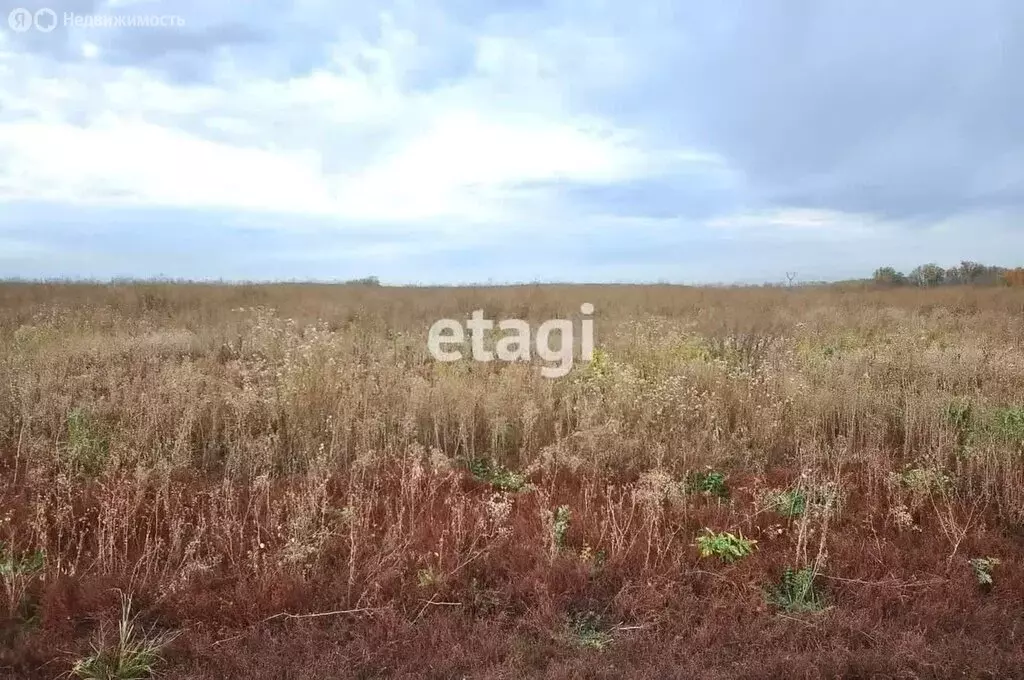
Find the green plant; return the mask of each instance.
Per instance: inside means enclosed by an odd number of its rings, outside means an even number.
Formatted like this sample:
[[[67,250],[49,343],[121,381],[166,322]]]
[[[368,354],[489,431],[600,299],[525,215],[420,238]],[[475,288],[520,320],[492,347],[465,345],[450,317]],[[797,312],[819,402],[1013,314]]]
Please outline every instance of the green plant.
[[[45,550],[36,550],[18,557],[4,543],[0,541],[0,577],[9,578],[17,576],[25,576],[35,574],[43,569],[45,562]]]
[[[596,385],[606,384],[614,373],[613,363],[607,351],[600,348],[594,348],[590,361],[586,363],[582,370],[576,372],[576,380],[585,384]]]
[[[752,553],[757,542],[758,541],[744,538],[742,534],[738,536],[728,532],[717,533],[709,528],[705,528],[702,534],[698,535],[696,539],[698,548],[702,557],[717,557],[727,563],[732,563]]]
[[[766,329],[762,330],[749,329],[708,336],[703,339],[703,344],[711,360],[720,362],[734,370],[749,371],[757,370],[765,361],[775,341],[773,332]]]
[[[692,336],[686,338],[681,342],[673,347],[673,353],[675,357],[684,361],[693,362],[710,362],[713,358],[711,353],[706,346],[704,338],[697,336]]]
[[[992,415],[992,426],[997,437],[1007,441],[1016,442],[1024,442],[1024,406],[1019,406],[1015,407],[1004,407],[996,409]]]
[[[104,646],[102,631],[100,645],[93,645],[93,654],[76,662],[70,672],[73,676],[87,680],[142,680],[153,676],[155,666],[163,660],[160,651],[177,637],[178,633],[166,633],[157,635],[137,628],[137,616],[131,613],[131,596],[121,595],[121,614],[118,624],[117,638],[110,647]]]
[[[973,409],[970,401],[953,400],[947,405],[946,412],[946,417],[949,424],[959,432],[965,432],[970,429],[973,419]]]
[[[992,575],[993,570],[1000,562],[999,558],[991,557],[973,558],[968,561],[979,585],[984,588],[991,587],[994,583]]]
[[[896,478],[901,485],[912,493],[919,496],[926,496],[933,492],[940,491],[947,488],[952,483],[952,479],[940,468],[931,466],[917,467],[907,466],[904,470],[896,474]]]
[[[946,416],[947,421],[954,430],[957,437],[957,444],[962,454],[975,433],[976,426],[972,403],[968,401],[954,400],[947,405]]]
[[[772,508],[778,513],[788,517],[796,517],[801,515],[807,510],[807,496],[802,490],[788,490],[776,491],[769,494],[768,500]]]
[[[0,582],[5,596],[8,615],[32,618],[26,611],[31,608],[25,596],[34,576],[42,571],[45,565],[45,551],[37,550],[18,556],[2,542],[0,542]]]
[[[816,583],[818,575],[813,565],[797,569],[787,566],[783,571],[780,582],[774,585],[767,591],[766,595],[769,602],[788,612],[797,612],[820,611],[824,606],[825,600]]]
[[[562,505],[557,508],[553,516],[552,531],[552,543],[555,550],[560,550],[565,546],[565,542],[570,523],[571,512],[569,505]]]
[[[487,483],[502,491],[518,492],[528,488],[526,475],[512,471],[487,459],[473,459],[468,463],[469,472],[479,481]]]
[[[694,493],[700,493],[721,498],[728,497],[728,492],[726,484],[726,476],[721,472],[709,469],[699,473],[692,473],[687,476],[686,485],[687,490]]]
[[[614,640],[603,624],[601,617],[592,611],[588,611],[570,617],[568,623],[568,629],[570,637],[577,646],[600,650],[605,648]]]
[[[67,421],[68,442],[67,447],[67,461],[74,471],[88,477],[95,476],[101,472],[109,453],[108,441],[97,433],[97,429],[88,413],[83,408],[75,408],[68,414]]]

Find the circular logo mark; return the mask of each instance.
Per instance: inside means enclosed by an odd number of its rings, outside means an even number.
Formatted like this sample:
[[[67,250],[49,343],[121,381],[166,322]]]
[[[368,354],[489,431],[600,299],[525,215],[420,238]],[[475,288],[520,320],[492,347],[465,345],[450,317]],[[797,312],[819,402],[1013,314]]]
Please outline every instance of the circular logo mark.
[[[35,12],[34,21],[36,29],[41,32],[48,33],[54,30],[57,24],[57,16],[54,10],[47,8],[43,8]]]
[[[8,23],[11,29],[17,32],[23,33],[31,29],[33,24],[33,16],[31,12],[24,8],[15,8],[9,14],[8,19]]]

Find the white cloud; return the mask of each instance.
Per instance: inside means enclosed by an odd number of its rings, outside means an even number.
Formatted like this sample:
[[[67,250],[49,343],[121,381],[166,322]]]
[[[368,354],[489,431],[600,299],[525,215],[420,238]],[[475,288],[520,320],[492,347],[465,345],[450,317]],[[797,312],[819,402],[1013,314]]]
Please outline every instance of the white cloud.
[[[146,122],[110,118],[82,128],[66,123],[17,122],[0,127],[0,145],[7,158],[7,170],[0,185],[0,196],[15,199],[94,204],[113,203],[173,205],[200,207],[232,207],[257,210],[308,211],[313,213],[329,211],[329,198],[316,168],[317,159],[308,153],[273,153],[259,149],[231,147]]]
[[[801,237],[824,240],[845,240],[853,238],[877,236],[878,232],[879,220],[871,215],[848,213],[830,210],[798,208],[780,208],[767,210],[743,212],[714,218],[704,223],[707,227],[728,232],[751,234],[776,234],[783,237],[799,234]]]
[[[500,218],[502,204],[491,201],[503,190],[521,183],[555,181],[611,182],[644,173],[646,156],[617,133],[610,135],[576,124],[532,118],[497,120],[471,110],[446,110],[423,122],[422,129],[367,164],[346,164],[344,158],[332,158],[345,169],[334,174],[322,170],[322,158],[345,151],[329,146],[330,127],[323,128],[326,149],[282,148],[259,139],[264,130],[252,122],[231,114],[201,118],[206,127],[249,139],[249,145],[218,142],[180,128],[151,122],[126,112],[99,114],[82,127],[55,116],[11,122],[0,128],[0,146],[8,168],[0,178],[0,195],[12,198],[91,203],[145,203],[194,207],[203,206],[291,212],[373,220],[411,220],[460,215],[486,219]]]
[[[719,260],[706,271],[752,272],[729,252],[771,270],[798,269],[806,276],[827,258],[867,272],[890,253],[923,260],[968,257],[986,260],[1018,253],[1022,168],[1017,151],[1021,127],[1001,113],[1022,108],[998,57],[1018,54],[1020,41],[1008,34],[995,52],[979,42],[996,15],[949,14],[948,30],[968,21],[964,44],[950,52],[945,27],[930,48],[921,42],[933,29],[907,37],[871,20],[850,34],[848,13],[822,12],[809,29],[784,11],[763,11],[750,18],[708,3],[569,1],[504,5],[408,0],[340,4],[326,0],[288,0],[259,7],[181,0],[173,8],[189,22],[183,32],[74,29],[44,35],[0,33],[0,233],[75,244],[68,252],[87,250],[84,234],[114,223],[119,234],[189,224],[200,234],[245,239],[257,228],[288,235],[259,235],[273,252],[252,257],[272,264],[292,242],[296,260],[308,252],[328,262],[352,248],[359,257],[394,260],[396,275],[409,276],[433,246],[528,260],[542,273],[604,262],[664,258],[667,273],[684,254]],[[152,0],[100,0],[106,14],[163,13]],[[945,95],[969,91],[967,114]],[[116,242],[96,245],[119,268]],[[803,72],[792,57],[804,53],[818,55]],[[38,257],[49,271],[61,271],[50,256]],[[985,206],[1005,209],[1005,215],[975,210]],[[557,254],[539,264],[536,250]],[[236,256],[260,249],[248,241]]]
[[[608,183],[642,174],[645,170],[646,156],[617,135],[606,137],[581,125],[530,118],[506,120],[490,119],[472,110],[446,112],[427,124],[428,129],[398,150],[347,179],[338,181],[341,204],[363,219],[382,213],[388,219],[412,219],[453,214],[484,220],[500,219],[508,211],[509,190],[523,183],[565,181]]]
[[[514,200],[518,186],[549,182],[609,183],[645,176],[670,157],[646,150],[639,139],[600,120],[567,113],[544,71],[542,56],[512,51],[517,42],[485,37],[477,40],[476,70],[461,80],[423,92],[402,85],[417,56],[426,49],[417,36],[384,16],[379,43],[354,40],[334,46],[332,65],[295,79],[274,81],[243,76],[228,61],[221,64],[216,84],[182,85],[162,81],[141,69],[109,66],[94,60],[59,66],[22,53],[0,75],[0,106],[21,116],[0,128],[0,200],[38,200],[71,203],[215,207],[329,216],[366,221],[409,221],[458,218],[474,222],[512,221],[521,217]],[[522,97],[511,105],[507,96],[494,106],[490,95],[500,91]],[[99,46],[84,46],[93,55],[99,54]]]

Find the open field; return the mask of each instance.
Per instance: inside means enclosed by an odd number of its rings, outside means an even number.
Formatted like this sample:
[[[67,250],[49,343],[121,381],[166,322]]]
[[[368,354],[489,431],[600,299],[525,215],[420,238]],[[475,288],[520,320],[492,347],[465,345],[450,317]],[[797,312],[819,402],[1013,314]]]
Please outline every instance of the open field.
[[[157,669],[170,678],[1023,677],[1024,659],[1024,290],[1004,288],[692,288],[661,286],[533,286],[450,290],[326,285],[8,284],[0,292],[0,678],[54,678],[95,653],[115,649],[123,596],[131,595],[137,632],[166,637]],[[560,379],[545,379],[533,364],[434,362],[426,351],[426,331],[434,321],[484,308],[488,317],[539,320],[576,315],[583,302],[595,304],[596,358]],[[725,534],[699,542],[705,528]]]

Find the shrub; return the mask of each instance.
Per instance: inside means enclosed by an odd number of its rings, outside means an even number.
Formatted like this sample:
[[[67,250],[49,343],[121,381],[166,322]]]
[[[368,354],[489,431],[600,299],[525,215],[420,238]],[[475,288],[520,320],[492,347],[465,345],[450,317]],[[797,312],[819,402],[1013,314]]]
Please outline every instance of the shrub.
[[[999,558],[989,557],[983,558],[973,558],[968,561],[979,585],[983,588],[990,588],[994,583],[992,575],[993,570],[1000,562]]]
[[[946,417],[947,421],[957,434],[957,443],[961,453],[962,453],[974,434],[976,426],[972,402],[956,400],[949,403],[946,409]]]
[[[98,429],[89,414],[83,408],[74,408],[67,417],[67,430],[68,434],[67,451],[67,463],[74,472],[89,477],[97,475],[101,472],[106,463],[109,451],[107,439],[98,433]]]
[[[1024,407],[1020,406],[1014,407],[1004,407],[996,409],[993,414],[993,428],[997,437],[1007,441],[1016,442],[1024,441]]]
[[[967,432],[971,428],[973,421],[973,410],[971,402],[956,400],[951,402],[947,405],[946,412],[947,420],[952,427],[959,432]]]
[[[612,641],[612,637],[606,629],[601,617],[592,611],[589,611],[569,617],[568,628],[570,639],[578,646],[592,649],[601,650],[608,646]]]
[[[525,475],[508,469],[487,459],[473,459],[468,465],[470,472],[477,480],[490,484],[501,491],[519,492],[528,488],[527,479]]]
[[[894,478],[898,484],[911,492],[915,497],[924,498],[933,492],[937,492],[947,488],[952,483],[952,479],[939,467],[931,466],[912,467],[908,465],[899,473],[894,473]]]
[[[553,516],[552,529],[552,543],[555,550],[559,550],[565,547],[566,537],[570,523],[571,512],[569,506],[563,505],[557,508]]]
[[[585,364],[583,368],[575,373],[576,380],[588,384],[603,384],[609,381],[614,373],[614,368],[613,363],[607,351],[600,348],[594,348],[592,355],[591,360]]]
[[[0,542],[0,577],[7,578],[35,574],[42,570],[45,562],[45,552],[41,550],[36,550],[20,557],[16,557],[14,553],[2,542]]]
[[[788,612],[799,612],[820,611],[824,606],[825,600],[816,583],[818,575],[814,567],[808,566],[798,569],[787,566],[783,571],[780,581],[769,589],[766,594],[769,602]]]
[[[796,517],[801,515],[807,510],[807,496],[803,491],[795,489],[778,491],[769,493],[768,502],[773,509],[780,514],[789,517]]]
[[[687,476],[685,484],[688,491],[723,498],[728,497],[728,492],[726,484],[726,476],[721,472],[709,469],[701,473],[693,473]]]
[[[742,533],[738,536],[728,532],[717,533],[709,528],[705,528],[702,534],[697,536],[696,543],[702,557],[717,557],[724,562],[731,563],[743,558],[751,554],[756,544],[755,540],[743,538]]]

